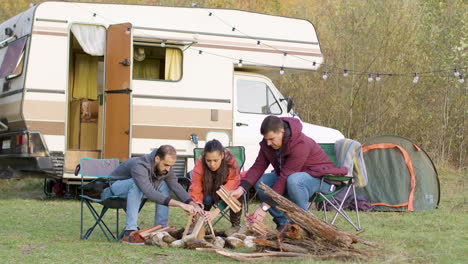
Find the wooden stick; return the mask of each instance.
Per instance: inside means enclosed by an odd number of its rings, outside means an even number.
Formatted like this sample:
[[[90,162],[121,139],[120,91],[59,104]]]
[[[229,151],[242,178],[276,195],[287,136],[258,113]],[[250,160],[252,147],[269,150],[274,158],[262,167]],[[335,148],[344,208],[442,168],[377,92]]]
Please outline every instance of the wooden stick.
[[[183,237],[184,241],[187,241],[192,239],[196,239],[198,236],[203,227],[204,222],[204,218],[203,217],[199,217],[197,222],[194,227],[191,234]]]
[[[214,240],[216,237],[213,227],[211,221],[207,221],[208,225],[210,229],[210,231]]]
[[[193,215],[190,215],[189,217],[184,231],[182,237],[185,237],[188,233],[188,231],[192,222],[193,218]]]
[[[163,227],[161,225],[157,225],[152,227],[143,229],[136,232],[137,233],[143,238],[145,239],[150,236],[150,234],[156,231],[157,231]]]
[[[238,212],[241,210],[240,206],[238,206],[230,196],[224,192],[222,188],[221,188],[217,191],[216,192],[220,197],[233,211],[237,213]],[[236,199],[235,201],[237,201]]]
[[[241,207],[241,203],[236,199],[232,199],[234,198],[230,196],[230,194],[229,190],[228,190],[222,185],[221,184],[220,188],[226,195],[226,196],[230,198],[230,200],[234,203],[239,207]]]

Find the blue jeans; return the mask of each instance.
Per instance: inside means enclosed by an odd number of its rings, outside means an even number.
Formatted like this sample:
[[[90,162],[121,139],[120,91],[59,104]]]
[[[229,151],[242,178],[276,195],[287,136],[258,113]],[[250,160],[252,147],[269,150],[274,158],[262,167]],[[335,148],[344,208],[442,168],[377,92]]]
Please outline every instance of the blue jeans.
[[[290,175],[287,179],[287,187],[283,196],[287,198],[303,209],[307,211],[309,200],[315,192],[320,190],[325,193],[330,193],[330,184],[323,182],[321,187],[321,178],[316,178],[304,172],[297,172]],[[268,197],[259,187],[260,181],[271,187],[275,183],[279,176],[275,172],[263,174],[262,176],[255,185],[255,189],[258,191],[258,195],[261,201],[265,201]],[[273,221],[278,225],[284,225],[288,223],[288,221],[283,212],[273,207],[269,211],[273,217]]]
[[[114,195],[122,197],[127,198],[126,219],[126,230],[138,230],[138,217],[141,200],[145,197],[132,178],[129,179],[117,181],[111,185],[111,187],[105,189],[101,195],[101,198],[104,199],[112,195],[111,188]],[[156,203],[154,222],[155,225],[161,225],[166,228],[168,222],[169,210],[168,206],[162,205]],[[167,196],[170,196],[170,191],[166,183],[162,182],[158,187],[157,190]]]

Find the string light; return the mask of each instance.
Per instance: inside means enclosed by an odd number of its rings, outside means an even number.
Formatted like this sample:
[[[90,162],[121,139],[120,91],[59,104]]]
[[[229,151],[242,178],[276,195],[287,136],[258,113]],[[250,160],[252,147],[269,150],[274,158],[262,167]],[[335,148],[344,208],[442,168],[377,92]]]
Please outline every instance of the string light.
[[[416,84],[418,83],[419,79],[419,74],[418,73],[414,73],[413,83]]]
[[[323,72],[322,78],[323,80],[327,80],[328,76],[328,72],[324,71],[326,72]]]
[[[381,81],[381,77],[380,73],[377,73],[376,76],[376,80],[377,82]]]
[[[457,77],[460,83],[464,83],[464,79],[458,68],[452,68],[454,76]],[[256,40],[257,45],[263,44],[271,48],[283,53],[284,56],[287,56],[288,54],[280,49],[270,45],[262,43],[260,40]],[[442,73],[451,71],[448,69],[446,70],[440,70],[425,72],[421,73],[424,75],[428,74],[432,74],[434,77],[436,73]],[[225,24],[231,27],[232,31],[237,31],[242,34],[243,34],[252,39],[254,38],[240,31],[233,26],[228,24],[220,18],[217,18]],[[407,73],[383,73],[383,75],[392,76],[401,76],[410,75]],[[413,83],[418,83],[420,73],[413,73]],[[223,57],[228,59],[235,60],[234,58],[230,58],[219,54],[207,53],[216,56]],[[381,78],[381,74],[377,72],[375,80],[380,82]],[[343,76],[347,77],[349,73],[347,69],[343,69]],[[329,72],[325,71],[322,76],[323,79],[326,80]],[[371,72],[368,76],[368,81],[371,82],[374,80]],[[166,47],[166,41],[161,41],[161,47]],[[290,55],[306,61],[310,61],[304,58],[294,55]],[[284,66],[282,66],[279,74],[284,74]],[[354,72],[353,70],[353,74],[358,75],[362,75],[366,73]],[[126,34],[131,34],[131,28],[127,28]],[[92,12],[91,13],[93,17],[97,17],[98,13]],[[242,67],[242,61],[244,60],[240,59],[238,65],[240,67]],[[214,13],[209,12],[208,16],[214,16],[216,17]],[[315,67],[317,64],[314,60],[311,65]],[[204,52],[202,50],[198,50],[198,54],[200,55]],[[338,69],[340,68],[332,65],[327,65],[334,68]],[[194,39],[198,38],[198,34],[194,34]],[[462,67],[461,69],[465,70],[467,67]],[[267,66],[274,67],[274,65],[265,65]],[[322,63],[320,65],[328,66]]]

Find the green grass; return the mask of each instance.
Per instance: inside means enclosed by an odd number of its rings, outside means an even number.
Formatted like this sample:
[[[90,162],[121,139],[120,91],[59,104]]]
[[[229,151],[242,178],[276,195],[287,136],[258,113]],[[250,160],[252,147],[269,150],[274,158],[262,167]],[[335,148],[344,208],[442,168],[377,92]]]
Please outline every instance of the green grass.
[[[22,180],[0,180],[0,262],[5,263],[169,263],[227,263],[235,261],[210,253],[200,253],[193,250],[179,249],[162,249],[150,246],[133,246],[120,243],[108,243],[101,231],[97,229],[86,242],[79,239],[80,229],[80,202],[75,200],[46,199],[42,192],[42,179],[24,179]],[[361,221],[365,231],[360,234],[364,239],[379,243],[381,255],[369,261],[369,263],[465,263],[468,258],[468,237],[466,232],[468,228],[465,186],[466,186],[466,172],[443,169],[440,174],[442,196],[439,208],[433,211],[405,213],[387,213],[381,212],[361,213]],[[154,203],[148,203],[142,210],[139,223],[141,227],[148,227],[153,225]],[[181,210],[172,208],[169,223],[178,227],[184,227],[187,217]],[[215,227],[225,230],[230,224],[223,220]],[[350,226],[342,221],[336,224],[352,233]],[[85,211],[87,224],[91,223],[89,212]],[[288,263],[310,263],[310,260],[290,262]],[[332,261],[314,260],[314,262],[335,263]],[[122,214],[120,223],[124,226],[124,214]],[[107,222],[111,223],[116,219],[110,218]],[[269,219],[268,224],[273,225]]]

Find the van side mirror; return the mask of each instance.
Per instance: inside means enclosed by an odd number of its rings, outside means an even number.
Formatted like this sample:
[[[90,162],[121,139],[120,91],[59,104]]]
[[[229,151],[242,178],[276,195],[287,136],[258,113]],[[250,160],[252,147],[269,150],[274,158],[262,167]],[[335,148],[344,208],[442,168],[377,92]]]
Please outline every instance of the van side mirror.
[[[292,97],[290,96],[288,96],[286,100],[287,102],[287,111],[288,113],[293,109],[294,105],[294,101]]]

